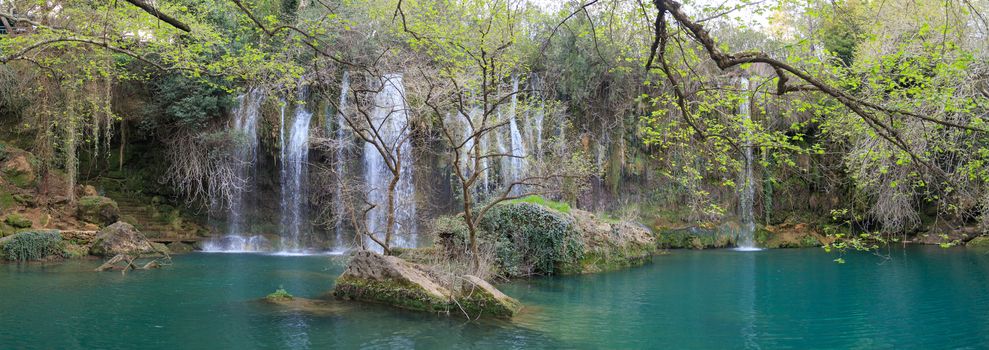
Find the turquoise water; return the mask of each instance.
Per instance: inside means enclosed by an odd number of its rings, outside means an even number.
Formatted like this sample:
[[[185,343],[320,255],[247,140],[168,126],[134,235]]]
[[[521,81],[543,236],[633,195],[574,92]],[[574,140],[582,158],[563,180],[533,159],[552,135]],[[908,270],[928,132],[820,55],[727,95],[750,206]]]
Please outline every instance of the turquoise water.
[[[98,262],[88,261],[52,264],[0,264],[0,348],[206,349],[297,348],[701,348],[828,348],[917,348],[922,349],[989,348],[989,256],[973,254],[961,249],[915,247],[892,252],[888,259],[866,254],[847,256],[845,265],[831,262],[835,258],[817,249],[738,252],[728,250],[675,251],[641,268],[595,275],[545,278],[503,284],[498,287],[527,304],[526,312],[512,321],[465,321],[461,318],[420,314],[371,305],[336,303],[329,312],[316,315],[276,308],[255,301],[282,285],[297,296],[317,297],[331,288],[333,278],[343,270],[341,259],[324,256],[291,257],[243,254],[195,254],[177,257],[174,266],[159,271],[139,271],[127,274],[91,272]]]

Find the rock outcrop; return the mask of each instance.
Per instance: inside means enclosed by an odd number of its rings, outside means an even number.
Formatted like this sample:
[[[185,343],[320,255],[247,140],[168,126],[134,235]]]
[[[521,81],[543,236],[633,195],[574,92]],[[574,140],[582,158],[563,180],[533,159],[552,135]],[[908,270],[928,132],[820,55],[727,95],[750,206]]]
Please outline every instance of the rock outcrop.
[[[656,250],[656,240],[649,231],[640,225],[629,222],[622,222],[612,223],[599,219],[592,213],[580,210],[572,210],[571,214],[575,219],[584,244],[584,254],[580,262],[580,266],[569,272],[592,273],[639,265],[647,262]]]
[[[385,256],[367,251],[360,251],[353,256],[346,270],[336,281],[333,294],[336,298],[384,304],[411,310],[440,313],[465,312],[472,318],[480,316],[503,317],[510,317],[516,314],[521,307],[520,303],[502,293],[482,279],[472,276],[464,276],[465,284],[459,291],[452,291],[442,285],[440,281],[431,274],[427,267],[409,262],[394,256]]]
[[[337,279],[333,294],[338,298],[380,303],[413,310],[436,312],[449,312],[452,293],[437,283],[422,266],[414,264],[393,256],[384,256],[368,251],[362,251],[355,254],[343,274]]]
[[[118,220],[120,216],[120,212],[116,202],[109,198],[100,196],[85,196],[78,199],[77,210],[77,218],[83,221],[100,225],[108,225],[112,224]]]
[[[767,226],[762,230],[756,231],[756,239],[758,246],[766,248],[798,248],[819,247],[827,241],[827,238],[821,235],[813,225],[805,223],[782,223],[784,224]]]
[[[148,240],[137,230],[132,225],[122,222],[117,222],[99,231],[94,239],[89,251],[93,255],[105,257],[111,257],[122,254],[138,256],[150,254],[155,254],[158,252]]]

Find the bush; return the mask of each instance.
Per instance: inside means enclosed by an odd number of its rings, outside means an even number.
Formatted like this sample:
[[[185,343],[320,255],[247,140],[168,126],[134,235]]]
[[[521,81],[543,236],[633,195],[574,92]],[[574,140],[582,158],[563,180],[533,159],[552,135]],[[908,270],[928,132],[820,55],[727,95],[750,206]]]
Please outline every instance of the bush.
[[[40,260],[49,256],[66,257],[65,245],[59,232],[55,231],[28,231],[16,234],[7,239],[3,244],[2,249],[2,254],[4,259],[14,261]]]
[[[503,274],[509,277],[515,277],[539,274],[552,274],[570,266],[578,265],[584,254],[584,247],[573,218],[531,203],[500,204],[491,209],[482,220],[480,225],[485,241],[492,242],[496,245],[497,262]]]

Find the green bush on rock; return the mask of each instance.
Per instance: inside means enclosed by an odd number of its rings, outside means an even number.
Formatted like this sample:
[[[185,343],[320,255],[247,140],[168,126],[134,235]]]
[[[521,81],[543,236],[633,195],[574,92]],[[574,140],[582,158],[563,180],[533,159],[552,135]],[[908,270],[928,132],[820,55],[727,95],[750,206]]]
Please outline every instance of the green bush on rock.
[[[516,277],[532,275],[548,275],[565,270],[567,266],[578,266],[584,254],[584,245],[572,217],[538,205],[529,203],[514,203],[499,205],[491,209],[482,220],[480,226],[484,233],[482,238],[489,242],[495,242],[497,261],[503,275],[510,277]]]
[[[4,260],[18,261],[39,260],[53,256],[61,258],[66,256],[65,245],[59,232],[55,231],[28,231],[19,233],[3,239],[0,243],[2,255]]]

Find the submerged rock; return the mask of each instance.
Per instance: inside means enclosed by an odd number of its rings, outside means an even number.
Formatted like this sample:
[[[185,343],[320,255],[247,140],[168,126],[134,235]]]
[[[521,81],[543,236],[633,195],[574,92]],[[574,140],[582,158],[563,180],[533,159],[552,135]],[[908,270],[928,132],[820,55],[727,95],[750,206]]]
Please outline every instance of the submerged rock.
[[[422,267],[393,256],[384,256],[368,251],[362,251],[356,253],[345,271],[336,281],[333,293],[336,297],[344,299],[381,303],[412,310],[435,312],[450,312],[451,292],[437,283]]]
[[[120,212],[117,203],[110,198],[99,196],[84,196],[79,199],[77,206],[77,218],[83,221],[101,225],[109,225],[117,221],[120,216]]]
[[[90,248],[90,254],[105,257],[112,257],[120,254],[131,255],[153,254],[157,251],[146,238],[130,224],[122,222],[118,222],[99,231],[96,236]]]

